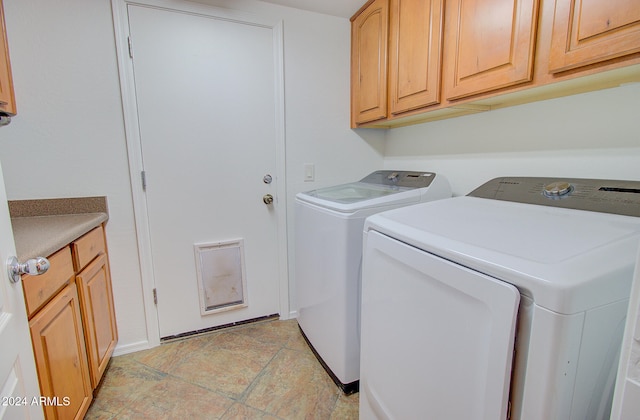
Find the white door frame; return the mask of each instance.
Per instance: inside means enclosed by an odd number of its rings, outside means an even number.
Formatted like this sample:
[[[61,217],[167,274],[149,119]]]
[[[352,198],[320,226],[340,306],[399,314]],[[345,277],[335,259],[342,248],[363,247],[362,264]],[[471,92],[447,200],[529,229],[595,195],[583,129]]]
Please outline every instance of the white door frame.
[[[287,205],[285,166],[284,80],[283,20],[270,20],[254,15],[242,12],[178,0],[112,0],[112,6],[118,66],[124,114],[125,129],[139,257],[141,269],[142,286],[146,323],[148,347],[154,347],[160,344],[160,338],[157,308],[154,303],[153,290],[155,286],[147,206],[145,192],[142,187],[141,174],[144,169],[140,134],[138,122],[133,62],[130,58],[128,38],[129,33],[127,6],[134,5],[186,12],[208,16],[213,16],[232,22],[240,22],[272,29],[274,44],[276,116],[276,162],[277,194],[275,200],[279,201],[278,212],[279,296],[279,311],[281,319],[286,319],[290,316],[287,253],[286,213]]]

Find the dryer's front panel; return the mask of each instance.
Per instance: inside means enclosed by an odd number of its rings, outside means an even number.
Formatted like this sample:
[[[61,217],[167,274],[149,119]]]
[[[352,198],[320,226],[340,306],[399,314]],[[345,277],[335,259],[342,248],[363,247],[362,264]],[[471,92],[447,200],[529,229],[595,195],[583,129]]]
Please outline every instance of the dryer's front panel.
[[[362,287],[360,415],[363,419],[383,418],[392,419],[420,418],[431,419],[505,419],[507,414],[515,328],[520,295],[517,289],[511,285],[430,254],[374,231],[369,231],[365,236]]]

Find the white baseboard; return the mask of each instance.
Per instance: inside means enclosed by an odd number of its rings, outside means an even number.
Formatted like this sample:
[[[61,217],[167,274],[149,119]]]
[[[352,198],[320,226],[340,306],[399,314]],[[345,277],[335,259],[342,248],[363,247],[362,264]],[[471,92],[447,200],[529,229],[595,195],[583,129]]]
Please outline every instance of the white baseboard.
[[[146,341],[141,341],[121,346],[117,345],[114,351],[113,356],[118,356],[133,353],[138,351],[147,350],[154,347],[150,345],[150,342],[145,340]]]

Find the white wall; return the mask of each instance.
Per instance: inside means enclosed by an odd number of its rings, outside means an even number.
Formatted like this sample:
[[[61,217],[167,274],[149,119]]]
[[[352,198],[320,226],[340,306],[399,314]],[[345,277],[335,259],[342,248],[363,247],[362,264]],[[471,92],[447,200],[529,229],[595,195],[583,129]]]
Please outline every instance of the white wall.
[[[146,341],[146,329],[142,299],[142,293],[129,178],[110,4],[107,0],[95,1],[66,0],[53,2],[41,1],[5,0],[4,4],[18,115],[1,133],[0,154],[9,199],[18,199],[104,195],[108,197],[110,219],[107,225],[107,236],[121,346]]]
[[[441,173],[449,178],[455,195],[464,195],[489,179],[500,176],[534,176],[600,178],[640,180],[640,83],[616,88],[524,105],[419,125],[389,130],[386,137],[385,168],[428,170]]]
[[[120,353],[146,347],[147,337],[135,227],[120,95],[110,0],[3,0],[19,115],[0,134],[0,155],[9,199],[16,199],[104,195],[108,197],[110,216],[107,231],[120,340],[116,351]],[[214,0],[207,3],[284,19],[285,51],[287,198],[291,202],[296,192],[356,179],[382,166],[384,132],[374,131],[354,132],[349,129],[349,20],[311,13],[249,0]],[[316,167],[316,182],[303,182],[303,163],[314,163]],[[293,213],[289,204],[288,225],[292,227]]]
[[[388,168],[433,170],[449,177],[456,195],[462,195],[493,176],[513,175],[569,176],[640,179],[640,86],[635,85],[393,130],[349,130],[349,20],[301,11],[250,0],[200,0],[207,3],[284,19],[285,43],[286,139],[289,238],[293,238],[293,198],[297,192],[358,179],[381,166]],[[107,230],[120,338],[118,352],[144,347],[147,337],[121,105],[110,0],[4,0],[6,19],[19,116],[0,131],[0,153],[9,199],[106,195],[109,201],[110,219]],[[316,182],[303,182],[303,163],[316,164]],[[289,271],[293,277],[293,244],[290,240]]]

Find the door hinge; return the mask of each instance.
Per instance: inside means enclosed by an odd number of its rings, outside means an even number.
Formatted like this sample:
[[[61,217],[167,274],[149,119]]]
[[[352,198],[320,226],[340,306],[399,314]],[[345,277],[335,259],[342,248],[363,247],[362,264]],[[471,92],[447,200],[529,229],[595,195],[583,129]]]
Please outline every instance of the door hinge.
[[[146,175],[146,171],[142,170],[144,171],[141,171],[141,177],[142,187],[143,191],[146,191],[147,184]]]
[[[158,302],[157,297],[157,291],[155,287],[153,290],[153,300],[155,305],[157,305]]]
[[[133,59],[133,50],[131,37],[127,37],[128,45],[128,49],[130,58]]]

